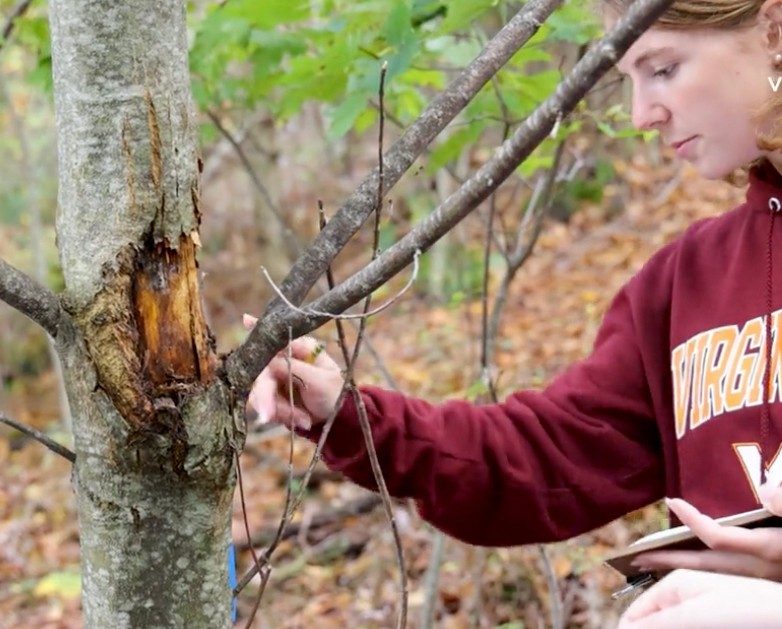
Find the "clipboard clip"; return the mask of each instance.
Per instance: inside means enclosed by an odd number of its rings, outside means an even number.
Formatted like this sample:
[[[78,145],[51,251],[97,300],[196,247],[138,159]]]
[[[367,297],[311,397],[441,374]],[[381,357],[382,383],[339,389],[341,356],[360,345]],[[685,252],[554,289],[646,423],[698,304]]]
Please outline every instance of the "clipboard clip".
[[[612,600],[616,600],[641,590],[647,586],[652,584],[656,579],[652,573],[641,573],[628,580],[627,585],[612,593],[611,596]]]

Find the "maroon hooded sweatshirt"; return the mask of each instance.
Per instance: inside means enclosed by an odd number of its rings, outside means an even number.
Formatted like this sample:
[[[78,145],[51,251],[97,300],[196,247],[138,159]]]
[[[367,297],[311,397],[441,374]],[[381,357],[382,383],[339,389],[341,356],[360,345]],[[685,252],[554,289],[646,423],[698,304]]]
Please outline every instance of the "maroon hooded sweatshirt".
[[[473,544],[503,546],[564,539],[596,527],[665,496],[681,496],[712,517],[758,508],[757,488],[767,473],[769,481],[782,482],[782,407],[782,354],[778,345],[782,326],[782,289],[775,277],[782,277],[782,217],[775,217],[782,204],[782,176],[766,162],[752,168],[745,202],[726,214],[694,223],[680,238],[657,252],[617,294],[603,320],[591,355],[571,366],[542,391],[526,390],[511,393],[503,403],[480,405],[458,400],[435,404],[371,386],[361,387],[385,481],[392,496],[415,498],[423,518],[450,535]],[[348,397],[338,414],[324,450],[324,462],[364,487],[376,488],[353,401]],[[317,440],[320,426],[305,434]],[[769,327],[773,343],[764,343]]]

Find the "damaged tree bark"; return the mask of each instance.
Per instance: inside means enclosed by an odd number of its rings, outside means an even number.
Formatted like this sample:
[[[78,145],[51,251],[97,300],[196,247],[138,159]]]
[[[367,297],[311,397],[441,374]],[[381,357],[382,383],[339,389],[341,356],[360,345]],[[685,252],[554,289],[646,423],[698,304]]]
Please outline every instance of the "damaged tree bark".
[[[234,450],[244,443],[241,416],[228,386],[215,377],[217,360],[201,307],[196,256],[199,223],[198,192],[199,161],[195,136],[195,120],[190,98],[184,7],[180,0],[113,2],[109,0],[55,0],[50,4],[60,176],[60,211],[57,221],[58,242],[67,289],[61,302],[68,316],[61,319],[56,335],[73,412],[76,459],[73,476],[80,522],[85,625],[97,627],[158,626],[227,626],[231,599],[226,560],[234,479]]]

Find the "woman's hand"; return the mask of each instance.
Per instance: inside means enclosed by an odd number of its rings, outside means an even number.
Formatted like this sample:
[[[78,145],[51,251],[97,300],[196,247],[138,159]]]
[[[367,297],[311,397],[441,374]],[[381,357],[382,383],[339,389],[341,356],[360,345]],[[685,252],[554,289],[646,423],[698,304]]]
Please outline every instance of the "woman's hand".
[[[248,397],[248,405],[257,413],[258,423],[277,422],[292,427],[307,429],[326,420],[334,411],[344,382],[340,368],[334,360],[323,350],[323,346],[311,337],[302,337],[295,340],[270,361],[256,379]],[[252,329],[258,319],[245,314],[242,321],[246,329]],[[289,390],[289,381],[293,384],[293,406]],[[290,365],[288,360],[290,350]]]
[[[761,629],[782,627],[782,584],[759,579],[687,570],[677,570],[645,592],[629,606],[621,618],[617,629],[645,629],[746,628]]]
[[[713,519],[701,513],[693,506],[681,499],[667,499],[668,507],[708,546],[709,550],[695,551],[656,551],[640,554],[632,564],[644,570],[660,570],[682,568],[747,576],[782,581],[782,528],[760,528],[750,529],[732,526],[722,526]],[[761,501],[768,510],[782,516],[782,487],[776,487],[766,484],[759,491]]]

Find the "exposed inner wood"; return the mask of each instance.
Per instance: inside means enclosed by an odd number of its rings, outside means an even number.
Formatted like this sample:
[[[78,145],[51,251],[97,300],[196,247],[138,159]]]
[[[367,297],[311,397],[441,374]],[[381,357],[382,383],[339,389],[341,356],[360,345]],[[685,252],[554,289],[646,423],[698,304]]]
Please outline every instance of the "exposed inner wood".
[[[198,290],[197,268],[195,255],[196,243],[189,235],[182,235],[177,251],[159,242],[149,251],[139,253],[133,291],[133,306],[139,334],[139,353],[145,378],[157,396],[178,389],[179,384],[208,382],[212,377],[216,359],[209,346],[207,330]]]

